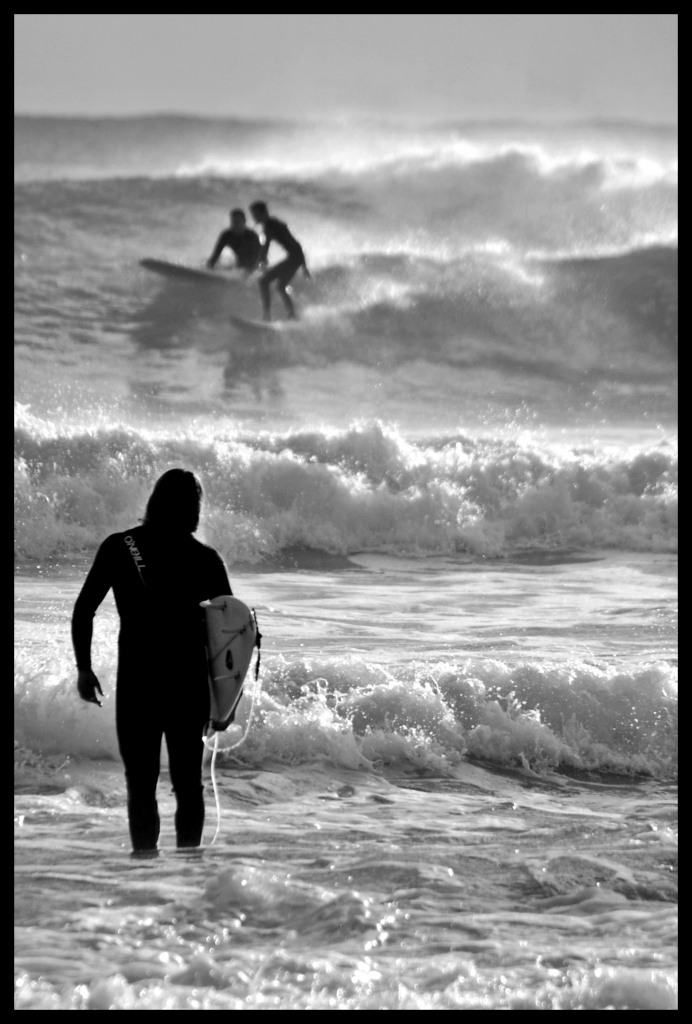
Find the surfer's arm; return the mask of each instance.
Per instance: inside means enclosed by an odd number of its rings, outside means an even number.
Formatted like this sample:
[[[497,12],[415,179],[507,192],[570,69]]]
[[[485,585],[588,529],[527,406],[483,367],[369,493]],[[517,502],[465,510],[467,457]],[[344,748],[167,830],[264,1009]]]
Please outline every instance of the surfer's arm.
[[[103,697],[103,692],[98,679],[90,668],[87,670],[78,670],[78,676],[77,687],[80,697],[87,702],[94,703],[101,707],[101,702],[96,695],[97,691]]]
[[[271,225],[268,223],[264,225],[263,236],[264,240],[260,246],[257,258],[257,266],[265,267],[268,262],[268,252],[272,241],[274,237],[274,233]]]
[[[93,618],[99,606],[105,597],[112,584],[112,576],[110,568],[110,547],[107,539],[100,547],[90,571],[74,606],[71,628],[73,644],[78,672],[91,672],[91,645],[93,630]]]
[[[209,269],[213,269],[221,254],[226,245],[226,232],[222,232],[219,237],[211,255],[207,261],[207,266]]]

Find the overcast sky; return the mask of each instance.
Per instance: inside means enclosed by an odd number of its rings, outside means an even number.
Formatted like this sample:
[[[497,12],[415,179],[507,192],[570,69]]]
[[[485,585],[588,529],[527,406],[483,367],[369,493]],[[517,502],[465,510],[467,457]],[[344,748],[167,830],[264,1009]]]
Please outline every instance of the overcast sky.
[[[172,112],[222,116],[291,117],[341,115],[441,118],[492,117],[618,117],[677,122],[677,16],[673,14],[324,14],[320,15],[228,14],[15,14],[15,108],[18,113],[91,115]]]

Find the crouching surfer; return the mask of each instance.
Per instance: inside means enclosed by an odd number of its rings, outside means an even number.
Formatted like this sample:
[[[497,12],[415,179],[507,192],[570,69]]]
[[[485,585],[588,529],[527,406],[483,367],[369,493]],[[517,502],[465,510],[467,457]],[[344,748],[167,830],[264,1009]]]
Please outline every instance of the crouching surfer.
[[[77,689],[82,700],[100,705],[101,686],[90,665],[93,616],[111,587],[120,618],[116,691],[116,730],[127,783],[129,827],[134,854],[155,856],[160,826],[156,797],[162,735],[166,737],[171,781],[176,799],[175,828],[178,848],[200,846],[205,816],[202,780],[203,747],[202,734],[211,713],[202,601],[232,592],[224,564],[218,552],[191,536],[198,528],[203,488],[193,472],[173,468],[159,478],[149,498],[141,526],[109,536],[100,547],[74,607],[72,633],[78,672]]]
[[[243,210],[238,208],[230,210],[230,228],[222,232],[219,236],[213,251],[207,262],[207,267],[213,270],[224,248],[230,248],[235,255],[237,267],[245,272],[246,277],[251,273],[258,261],[260,254],[260,241],[255,231],[247,227],[245,214]]]
[[[259,286],[263,310],[263,320],[271,322],[271,301],[270,284],[275,281],[277,290],[283,301],[289,319],[297,319],[294,305],[290,294],[290,282],[301,267],[306,278],[311,278],[302,247],[284,222],[270,215],[267,204],[261,200],[251,204],[250,209],[254,221],[262,226],[264,241],[259,252],[257,260],[259,266],[266,269],[259,281]],[[285,250],[286,256],[282,261],[266,270],[269,247],[273,241]]]

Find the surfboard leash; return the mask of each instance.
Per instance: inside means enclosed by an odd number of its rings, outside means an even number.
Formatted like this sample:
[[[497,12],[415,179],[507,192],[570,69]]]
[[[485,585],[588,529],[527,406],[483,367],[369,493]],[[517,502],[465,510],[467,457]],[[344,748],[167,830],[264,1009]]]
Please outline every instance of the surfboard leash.
[[[215,832],[211,842],[210,846],[214,844],[218,836],[220,830],[221,818],[220,802],[218,794],[215,772],[215,762],[218,750],[218,733],[214,733],[214,743],[210,769],[211,778],[217,813],[217,824]],[[208,746],[206,736],[203,736],[204,743]]]

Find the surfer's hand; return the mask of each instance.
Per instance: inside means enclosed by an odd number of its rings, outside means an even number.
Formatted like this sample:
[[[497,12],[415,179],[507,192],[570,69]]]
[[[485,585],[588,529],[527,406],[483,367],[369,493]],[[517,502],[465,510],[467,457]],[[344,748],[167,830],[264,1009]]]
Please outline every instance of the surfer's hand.
[[[78,674],[77,687],[79,695],[84,701],[97,704],[98,706],[102,706],[100,701],[96,695],[96,691],[102,696],[104,695],[99,682],[92,670],[78,670]]]

